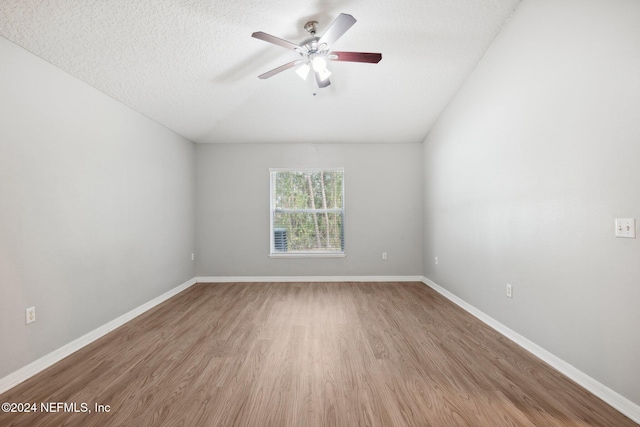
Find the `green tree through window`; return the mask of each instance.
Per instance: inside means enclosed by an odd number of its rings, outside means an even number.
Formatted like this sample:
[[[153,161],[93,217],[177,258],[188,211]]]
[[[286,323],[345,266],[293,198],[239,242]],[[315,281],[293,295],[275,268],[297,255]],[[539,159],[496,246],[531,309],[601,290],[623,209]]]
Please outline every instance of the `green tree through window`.
[[[271,254],[344,254],[344,169],[316,169],[292,170],[270,169],[271,186]]]

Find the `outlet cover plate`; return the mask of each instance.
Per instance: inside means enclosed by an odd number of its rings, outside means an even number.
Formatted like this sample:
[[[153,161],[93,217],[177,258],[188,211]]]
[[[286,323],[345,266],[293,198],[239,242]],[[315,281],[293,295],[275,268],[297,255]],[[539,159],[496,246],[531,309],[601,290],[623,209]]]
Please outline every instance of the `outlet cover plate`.
[[[36,318],[35,311],[35,305],[34,307],[30,307],[25,310],[25,318],[26,324],[29,324],[35,322]]]

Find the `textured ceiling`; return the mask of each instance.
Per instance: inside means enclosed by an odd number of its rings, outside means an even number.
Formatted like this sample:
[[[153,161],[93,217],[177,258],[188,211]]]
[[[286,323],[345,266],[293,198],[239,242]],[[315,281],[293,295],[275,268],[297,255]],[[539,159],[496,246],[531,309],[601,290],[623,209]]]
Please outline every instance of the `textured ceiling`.
[[[21,46],[72,75],[193,141],[207,143],[261,142],[420,142],[515,9],[519,0],[319,0],[304,2],[287,0],[134,0],[1,0],[0,5],[0,35]],[[258,75],[299,57],[296,53],[250,37],[253,32],[262,31],[296,43],[308,38],[303,24],[311,19],[319,21],[319,36],[340,13],[351,14],[359,21],[333,46],[335,50],[381,52],[384,57],[379,64],[330,62],[332,85],[313,96],[313,87],[290,69],[267,80],[258,80]]]

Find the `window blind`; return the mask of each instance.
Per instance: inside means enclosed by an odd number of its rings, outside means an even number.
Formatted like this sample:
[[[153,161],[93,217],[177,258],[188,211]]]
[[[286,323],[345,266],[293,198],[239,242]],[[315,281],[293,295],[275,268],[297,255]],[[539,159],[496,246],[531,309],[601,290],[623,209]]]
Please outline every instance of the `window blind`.
[[[270,211],[271,217],[270,238],[272,255],[301,255],[344,254],[344,169],[270,169]]]

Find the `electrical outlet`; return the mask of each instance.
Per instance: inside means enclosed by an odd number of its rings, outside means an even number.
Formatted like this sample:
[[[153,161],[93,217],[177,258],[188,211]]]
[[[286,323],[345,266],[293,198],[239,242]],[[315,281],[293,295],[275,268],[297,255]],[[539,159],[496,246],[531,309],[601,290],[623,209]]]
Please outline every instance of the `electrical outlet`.
[[[512,286],[511,284],[507,284],[506,287],[506,293],[507,297],[512,298],[513,295],[512,290]]]
[[[195,259],[195,255],[193,252],[191,255],[191,260],[194,261]]]
[[[388,258],[388,254],[385,252],[382,253],[382,258],[383,260],[387,260]]]
[[[437,265],[439,261],[437,255],[435,258],[435,261],[434,261],[436,265]]]
[[[34,307],[30,307],[26,309],[26,324],[29,324],[35,322],[36,319],[35,306]]]

